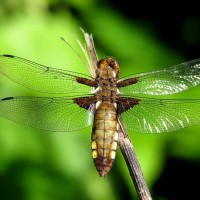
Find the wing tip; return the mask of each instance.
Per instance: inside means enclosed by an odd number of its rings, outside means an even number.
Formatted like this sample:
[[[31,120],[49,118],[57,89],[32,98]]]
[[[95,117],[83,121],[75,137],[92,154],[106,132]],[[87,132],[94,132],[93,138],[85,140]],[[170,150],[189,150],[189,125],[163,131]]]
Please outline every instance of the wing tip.
[[[14,58],[14,56],[12,55],[6,54],[2,55],[5,57]]]
[[[3,101],[14,99],[14,97],[6,97],[2,99],[0,100]]]

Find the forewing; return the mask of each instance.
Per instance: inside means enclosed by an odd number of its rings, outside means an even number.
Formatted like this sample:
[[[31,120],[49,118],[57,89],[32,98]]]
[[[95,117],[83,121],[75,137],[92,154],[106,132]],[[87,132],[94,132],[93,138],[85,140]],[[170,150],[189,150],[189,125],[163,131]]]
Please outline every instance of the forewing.
[[[30,89],[42,92],[56,94],[64,94],[76,92],[79,93],[90,93],[92,88],[86,85],[81,84],[76,81],[77,77],[81,77],[86,78],[92,80],[89,76],[69,71],[65,70],[47,67],[25,59],[14,56],[8,55],[0,55],[0,72],[13,81],[26,87]]]
[[[27,125],[37,128],[45,130],[54,131],[73,131],[78,130],[84,128],[88,126],[92,123],[93,118],[92,109],[87,110],[74,103],[74,100],[69,98],[63,97],[58,98],[34,97],[9,97],[0,100],[0,116],[4,117],[13,121]]]
[[[188,100],[186,99],[178,100],[156,99],[146,98],[138,98],[138,104],[133,106],[133,107],[122,113],[122,118],[126,128],[131,131],[141,133],[156,133],[169,132],[177,130],[186,127],[194,125],[200,124],[200,100],[198,99]]]
[[[125,87],[121,87],[120,91],[124,94],[139,94],[160,95],[164,95],[176,93],[183,91],[200,84],[200,59],[196,59],[191,61],[179,64],[172,67],[166,68],[156,71],[149,72],[135,75],[132,75],[122,78],[119,82],[126,80],[126,79],[133,80],[134,84]]]

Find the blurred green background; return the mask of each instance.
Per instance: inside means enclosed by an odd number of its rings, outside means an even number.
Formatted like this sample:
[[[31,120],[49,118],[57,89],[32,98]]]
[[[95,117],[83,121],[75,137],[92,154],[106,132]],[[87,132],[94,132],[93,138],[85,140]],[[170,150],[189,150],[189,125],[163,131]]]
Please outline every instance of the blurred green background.
[[[136,73],[153,70],[174,65],[182,62],[200,57],[200,15],[195,10],[195,5],[191,3],[192,7],[182,5],[181,9],[177,10],[170,5],[159,5],[167,10],[146,7],[139,5],[132,6],[129,1],[108,1],[88,0],[82,1],[74,0],[14,0],[0,0],[0,54],[11,54],[49,66],[87,73],[83,65],[72,50],[59,38],[63,36],[79,51],[72,34],[77,35],[83,41],[80,27],[93,35],[99,58],[110,55],[116,58],[121,63],[121,76]],[[84,130],[72,133],[49,133],[28,127],[0,118],[0,200],[38,200],[89,199],[94,200],[107,199],[111,200],[124,199],[137,199],[134,187],[124,160],[119,149],[114,166],[106,178],[100,178],[94,167],[91,155],[90,139],[91,135],[91,127]],[[173,199],[198,199],[198,185],[194,182],[200,180],[200,125],[172,133],[164,134],[146,134],[129,133],[153,198],[158,200]],[[30,91],[10,81],[4,77],[0,75],[0,98],[11,96],[24,96],[28,95],[39,96],[47,95]],[[164,98],[200,98],[200,87],[182,93]]]

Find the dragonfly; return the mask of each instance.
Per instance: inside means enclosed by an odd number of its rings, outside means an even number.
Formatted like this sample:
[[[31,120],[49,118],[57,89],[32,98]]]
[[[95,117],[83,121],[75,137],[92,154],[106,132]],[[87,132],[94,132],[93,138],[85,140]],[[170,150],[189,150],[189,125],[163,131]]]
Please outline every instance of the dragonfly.
[[[106,57],[98,60],[94,45],[92,35],[84,33],[86,43],[88,48],[84,48],[84,46],[79,43],[86,56],[87,64],[83,63],[88,66],[89,75],[79,73],[66,70],[48,67],[13,55],[0,55],[0,71],[2,75],[21,85],[33,90],[45,93],[49,93],[62,96],[50,97],[32,97],[28,96],[7,97],[0,99],[0,116],[10,120],[43,130],[61,132],[68,132],[77,131],[92,125],[91,147],[93,161],[100,176],[105,177],[112,167],[116,156],[116,152],[119,142],[119,115],[122,120],[124,125],[128,131],[143,133],[158,133],[169,132],[195,125],[200,124],[200,99],[164,99],[156,98],[157,95],[168,95],[181,92],[196,86],[200,84],[200,59],[196,59],[159,70],[136,74],[132,74],[125,77],[120,78],[120,65],[118,61],[112,57]]]

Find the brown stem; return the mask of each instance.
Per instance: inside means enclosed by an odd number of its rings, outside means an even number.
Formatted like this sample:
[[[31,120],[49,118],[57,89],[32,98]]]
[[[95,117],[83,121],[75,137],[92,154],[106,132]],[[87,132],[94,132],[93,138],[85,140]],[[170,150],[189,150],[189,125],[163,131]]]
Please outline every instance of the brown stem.
[[[128,167],[130,174],[131,177],[136,189],[138,196],[140,200],[152,200],[152,198],[149,190],[144,178],[140,165],[138,161],[132,144],[128,136],[128,134],[124,126],[120,116],[119,115],[118,120],[120,125],[119,138],[119,145],[123,155]]]

